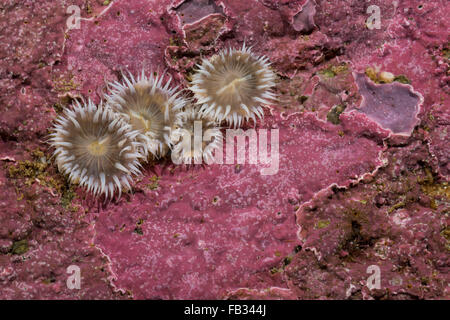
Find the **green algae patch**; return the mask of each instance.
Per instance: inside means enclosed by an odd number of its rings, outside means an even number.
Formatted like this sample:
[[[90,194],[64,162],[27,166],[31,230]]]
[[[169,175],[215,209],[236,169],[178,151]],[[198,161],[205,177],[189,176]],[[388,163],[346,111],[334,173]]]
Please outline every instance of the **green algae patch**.
[[[25,238],[24,240],[16,241],[13,244],[11,248],[11,253],[15,255],[21,255],[25,253],[29,250],[28,242]]]
[[[144,233],[142,228],[143,222],[144,224],[144,219],[141,218],[137,221],[136,226],[133,232],[139,235],[143,235]]]
[[[340,122],[340,114],[342,114],[346,108],[346,106],[344,105],[336,105],[328,112],[327,117],[327,121],[328,121],[336,125],[338,125]]]
[[[154,190],[158,189],[159,185],[159,180],[161,179],[157,176],[155,175],[148,179],[150,180],[148,181],[152,182],[146,186],[151,190]]]
[[[281,268],[274,267],[270,269],[270,272],[273,276],[274,275],[278,273],[282,273],[283,271],[283,269]]]
[[[446,239],[446,241],[445,248],[448,250],[446,251],[450,251],[450,227],[447,226],[447,227],[442,230],[440,234]]]
[[[417,181],[420,186],[422,192],[431,198],[431,209],[437,209],[436,199],[443,199],[447,200],[450,199],[450,190],[447,182],[436,182],[434,178],[431,170],[427,167],[425,170],[425,177],[417,177]]]
[[[442,183],[438,183],[422,184],[421,187],[422,192],[432,197],[444,197],[448,199],[450,199],[450,188],[449,190],[447,181]]]
[[[284,258],[283,261],[283,266],[285,266],[289,265],[292,261],[292,256],[288,256]]]
[[[70,75],[66,78],[61,77],[59,78],[54,78],[53,81],[53,86],[56,91],[60,93],[67,93],[73,91],[74,91],[80,88],[80,85],[73,80],[73,75]]]
[[[320,71],[318,72],[322,75],[327,78],[333,78],[338,75],[340,74],[348,71],[348,65],[344,63],[345,64],[335,65],[331,66]]]
[[[47,168],[47,164],[40,161],[35,161],[26,160],[22,161],[19,161],[17,165],[11,165],[8,169],[9,177],[15,179],[24,178],[26,185],[31,185],[34,181],[36,179],[42,178],[45,170]]]
[[[69,208],[73,209],[71,207],[72,201],[75,197],[75,194],[72,188],[73,187],[68,187],[63,193],[61,197],[60,203],[63,207],[67,209]]]
[[[330,225],[330,221],[328,220],[321,220],[317,222],[315,226],[316,229],[322,229],[328,227]]]
[[[394,81],[399,82],[405,84],[411,84],[411,82],[406,76],[402,75],[397,75],[399,76],[395,76]]]
[[[332,78],[336,76],[336,74],[329,69],[324,69],[326,70],[321,71],[321,74],[328,78]]]
[[[46,176],[45,170],[47,169],[48,165],[46,161],[45,155],[40,149],[36,149],[30,152],[33,160],[26,160],[20,161],[16,164],[10,165],[8,168],[8,174],[10,178],[15,179],[25,179],[25,184],[29,186],[37,179],[40,181],[44,181]]]
[[[442,54],[445,59],[450,60],[450,49],[446,48],[445,47],[442,51]]]
[[[395,204],[391,207],[387,211],[389,215],[391,213],[398,209],[403,208],[407,205],[406,204],[404,201],[401,201]]]
[[[50,176],[47,170],[49,166],[46,159],[45,153],[39,149],[35,149],[30,152],[33,160],[26,160],[20,161],[8,167],[8,176],[12,179],[23,180],[24,185],[28,187],[37,182],[40,185],[54,190],[61,195],[61,199],[60,204],[67,209],[77,210],[70,205],[75,196],[74,190],[63,176],[58,175],[54,177]],[[16,186],[19,196],[19,200],[23,199],[23,194],[20,194],[20,186]]]

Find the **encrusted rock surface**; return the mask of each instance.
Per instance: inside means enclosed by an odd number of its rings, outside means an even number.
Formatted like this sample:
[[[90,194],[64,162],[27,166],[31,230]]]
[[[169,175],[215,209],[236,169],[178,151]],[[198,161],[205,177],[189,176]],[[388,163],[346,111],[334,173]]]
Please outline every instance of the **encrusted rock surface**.
[[[279,0],[235,0],[77,1],[4,1],[0,6],[0,108],[0,298],[65,299],[206,299],[449,299],[450,260],[449,193],[449,81],[448,6],[446,1],[370,1],[381,9],[381,29],[366,28],[368,3],[363,1]],[[120,79],[120,72],[167,71],[185,89],[198,61],[224,48],[241,46],[245,41],[256,54],[268,56],[278,77],[276,91],[278,98],[256,129],[279,130],[279,168],[275,175],[261,175],[261,164],[233,164],[193,166],[175,166],[168,158],[144,166],[143,175],[134,182],[133,191],[116,202],[97,201],[80,188],[69,184],[53,164],[46,136],[55,116],[79,96],[100,102],[108,81]],[[81,290],[67,288],[67,268],[73,264],[81,268]],[[82,17],[79,29],[67,29],[68,6],[78,5]],[[371,265],[380,270],[380,288],[368,287]]]

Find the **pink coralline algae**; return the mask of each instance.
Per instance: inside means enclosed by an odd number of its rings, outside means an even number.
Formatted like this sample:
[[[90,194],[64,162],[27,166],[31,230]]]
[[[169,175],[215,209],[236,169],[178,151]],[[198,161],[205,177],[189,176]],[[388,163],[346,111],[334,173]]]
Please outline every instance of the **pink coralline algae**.
[[[76,0],[70,3],[4,1],[0,6],[0,81],[0,268],[0,299],[449,299],[450,260],[449,194],[449,58],[447,1],[370,1],[381,10],[380,30],[367,28],[367,1],[277,0],[230,0],[92,1]],[[245,42],[257,56],[267,56],[277,77],[274,89],[277,98],[264,111],[264,118],[243,125],[243,130],[266,130],[269,138],[278,132],[279,162],[273,175],[261,175],[264,163],[238,163],[236,153],[233,164],[175,165],[169,155],[142,165],[142,175],[134,179],[131,192],[109,203],[97,200],[59,173],[47,142],[54,119],[76,100],[89,98],[98,105],[108,92],[107,83],[122,81],[122,73],[167,72],[189,100],[193,96],[188,89],[199,63],[226,48],[241,48]],[[69,266],[80,268],[81,288],[67,286]],[[67,22],[73,13],[66,13],[69,4],[80,8],[79,28],[69,28]],[[376,286],[369,280],[372,270],[379,270],[380,279]],[[229,144],[224,127],[224,154]]]

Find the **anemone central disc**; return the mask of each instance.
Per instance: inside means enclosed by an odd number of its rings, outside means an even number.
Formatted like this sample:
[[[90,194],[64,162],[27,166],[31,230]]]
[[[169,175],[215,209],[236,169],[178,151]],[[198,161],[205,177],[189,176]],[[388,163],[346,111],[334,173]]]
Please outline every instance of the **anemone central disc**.
[[[131,122],[136,124],[136,122],[142,124],[142,126],[141,127],[138,123],[137,126],[139,127],[145,130],[143,131],[145,132],[151,129],[151,124],[150,120],[141,113],[140,112],[138,113],[134,111],[130,111],[130,116],[134,118],[131,121]]]
[[[235,77],[234,79],[217,91],[218,96],[219,95],[222,95],[223,93],[228,94],[239,95],[239,89],[240,83],[241,83],[247,79],[244,77]]]
[[[88,151],[94,156],[102,156],[106,154],[107,150],[106,141],[107,143],[107,138],[104,138],[104,139],[91,142],[88,146]]]

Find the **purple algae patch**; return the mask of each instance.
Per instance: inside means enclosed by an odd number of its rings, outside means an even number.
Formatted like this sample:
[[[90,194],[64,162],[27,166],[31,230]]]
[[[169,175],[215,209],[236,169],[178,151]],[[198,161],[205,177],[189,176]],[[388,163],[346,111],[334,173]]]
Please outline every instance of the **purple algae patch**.
[[[190,24],[202,19],[208,15],[217,13],[219,14],[223,14],[223,10],[220,6],[216,4],[216,1],[212,0],[186,0],[177,6],[175,10],[180,17],[180,19],[183,25]]]
[[[316,12],[314,0],[308,0],[302,7],[301,11],[296,14],[293,18],[293,23],[292,23],[294,30],[303,33],[311,33],[315,27],[314,16]]]
[[[372,120],[378,123],[382,128],[390,130],[392,133],[402,135],[410,135],[415,126],[418,122],[417,116],[419,112],[422,99],[418,93],[413,92],[410,86],[395,82],[388,84],[375,84],[363,74],[356,74],[356,81],[360,93],[362,97],[362,101],[360,106],[357,110],[365,114]]]

